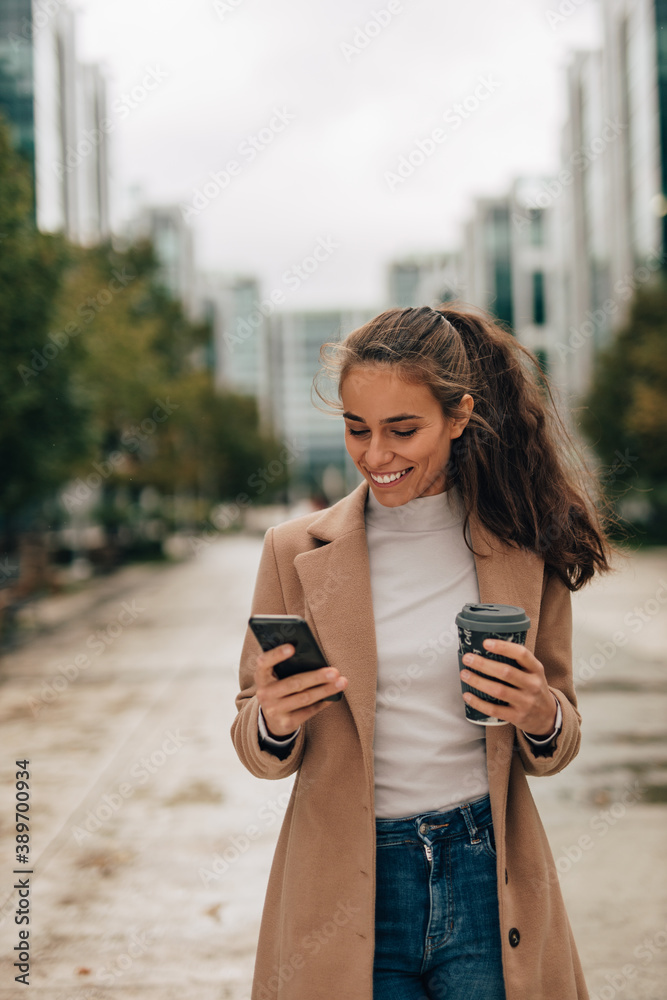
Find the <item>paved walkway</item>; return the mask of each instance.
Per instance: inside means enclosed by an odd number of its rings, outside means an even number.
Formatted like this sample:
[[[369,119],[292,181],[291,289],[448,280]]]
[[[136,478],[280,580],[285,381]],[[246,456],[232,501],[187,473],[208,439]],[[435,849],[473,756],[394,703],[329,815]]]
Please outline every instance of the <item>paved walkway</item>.
[[[14,982],[13,949],[19,942],[15,912],[13,819],[15,759],[30,758],[32,856],[35,874],[30,879],[30,996],[52,1000],[96,1000],[113,997],[135,1000],[248,1000],[260,916],[273,850],[293,779],[267,783],[250,776],[238,761],[229,736],[237,690],[237,663],[261,546],[259,538],[234,536],[205,545],[195,560],[178,565],[132,567],[90,585],[84,595],[49,599],[36,613],[45,630],[5,657],[1,668],[0,843],[0,999],[28,995]],[[662,1000],[667,969],[666,766],[665,742],[667,560],[663,551],[634,557],[624,572],[575,597],[577,632],[575,658],[586,740],[578,759],[560,775],[530,781],[561,871],[563,889],[592,995],[604,1000]],[[242,834],[250,823],[261,832],[247,847]]]

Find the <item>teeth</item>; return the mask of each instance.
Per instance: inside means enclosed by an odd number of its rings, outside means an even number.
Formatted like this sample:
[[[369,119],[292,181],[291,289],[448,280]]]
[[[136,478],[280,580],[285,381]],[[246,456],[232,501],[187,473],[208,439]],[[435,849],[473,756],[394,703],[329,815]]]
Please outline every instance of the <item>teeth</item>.
[[[381,484],[387,484],[395,481],[401,477],[408,470],[406,468],[400,472],[388,475],[382,476],[378,476],[371,473],[371,476],[373,480]]]

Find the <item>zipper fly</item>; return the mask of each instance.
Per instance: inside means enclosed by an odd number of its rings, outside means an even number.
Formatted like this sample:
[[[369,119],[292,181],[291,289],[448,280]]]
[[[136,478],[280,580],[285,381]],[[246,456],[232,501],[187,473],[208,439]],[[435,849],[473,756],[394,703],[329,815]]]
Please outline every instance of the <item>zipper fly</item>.
[[[432,863],[433,857],[432,853],[432,849],[430,845],[426,844],[423,844],[429,864],[430,866]]]

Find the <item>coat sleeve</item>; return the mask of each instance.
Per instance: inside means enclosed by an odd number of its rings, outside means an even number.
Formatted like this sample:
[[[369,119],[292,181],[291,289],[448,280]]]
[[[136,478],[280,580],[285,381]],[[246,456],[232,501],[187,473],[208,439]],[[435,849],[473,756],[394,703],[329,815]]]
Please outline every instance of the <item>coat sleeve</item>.
[[[281,779],[294,773],[300,765],[305,748],[306,728],[303,724],[289,750],[274,753],[261,746],[258,725],[259,704],[257,700],[254,679],[255,666],[259,647],[256,639],[248,625],[241,653],[239,676],[240,690],[235,699],[237,714],[231,728],[231,738],[240,761],[256,777],[271,779]],[[274,528],[269,528],[265,536],[251,607],[251,614],[284,614],[289,613],[285,606],[274,549]]]
[[[563,719],[562,729],[551,743],[541,746],[533,745],[520,730],[516,730],[515,738],[518,751],[527,774],[538,776],[544,776],[558,773],[578,754],[581,740],[581,716],[578,710],[572,671],[572,625],[571,592],[558,576],[550,573],[544,586],[535,646],[535,656],[543,664],[549,688],[561,704]]]

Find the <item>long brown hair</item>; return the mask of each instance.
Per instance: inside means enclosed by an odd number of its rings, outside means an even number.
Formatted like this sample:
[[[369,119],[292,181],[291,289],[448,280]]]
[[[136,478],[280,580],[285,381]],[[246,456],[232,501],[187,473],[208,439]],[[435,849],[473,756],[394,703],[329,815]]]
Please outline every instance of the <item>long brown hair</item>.
[[[399,366],[402,379],[428,387],[449,420],[466,414],[458,405],[466,392],[474,398],[474,408],[463,434],[452,441],[451,456],[445,471],[447,485],[457,485],[465,506],[464,534],[473,511],[489,531],[503,541],[535,551],[543,557],[550,572],[557,574],[572,592],[578,590],[598,572],[609,572],[613,547],[605,533],[614,516],[602,512],[604,504],[594,478],[559,415],[548,379],[534,355],[485,311],[457,300],[438,307],[390,308],[348,335],[343,341],[323,344],[319,354],[323,365],[314,381],[315,392],[330,406],[341,411],[340,388],[351,369],[362,364]],[[330,400],[317,383],[326,375],[337,383],[339,400]]]

